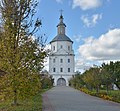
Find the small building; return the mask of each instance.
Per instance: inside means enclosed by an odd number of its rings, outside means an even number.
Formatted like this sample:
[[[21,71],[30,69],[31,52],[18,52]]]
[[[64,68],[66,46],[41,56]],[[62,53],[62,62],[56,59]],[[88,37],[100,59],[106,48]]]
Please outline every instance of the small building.
[[[61,85],[63,85],[68,86],[69,84],[69,80],[72,76],[73,74],[74,76],[74,65],[75,67],[74,59],[74,55],[75,57],[74,53],[72,45],[73,45],[73,41],[67,36],[65,30],[66,26],[63,21],[63,19],[64,19],[62,14],[61,13],[59,20],[60,20],[58,25],[57,26],[57,37],[56,35],[50,43],[51,47],[51,50],[49,56],[49,74],[52,75],[52,76],[54,80],[54,86]]]

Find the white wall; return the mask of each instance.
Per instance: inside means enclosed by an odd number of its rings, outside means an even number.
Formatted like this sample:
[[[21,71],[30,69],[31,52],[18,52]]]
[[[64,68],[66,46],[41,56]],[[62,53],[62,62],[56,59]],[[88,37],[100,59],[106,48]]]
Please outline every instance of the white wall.
[[[55,41],[57,42],[52,42],[51,45],[51,52],[49,56],[49,72],[52,76],[53,74],[54,81],[56,86],[57,85],[57,81],[60,77],[61,79],[61,75],[66,81],[68,86],[68,79],[72,77],[73,74],[74,76],[74,53],[72,47],[72,42],[66,41]],[[60,68],[63,68],[63,72],[60,71]],[[55,70],[57,71],[53,72],[53,68],[57,69]],[[59,60],[63,59],[63,63],[61,63],[61,61]],[[70,72],[68,72],[68,68],[70,68]],[[53,62],[54,60],[52,59],[55,59],[55,63]],[[68,59],[70,59],[70,62],[68,62]],[[67,48],[70,47],[70,49]],[[55,51],[54,49],[55,46]]]

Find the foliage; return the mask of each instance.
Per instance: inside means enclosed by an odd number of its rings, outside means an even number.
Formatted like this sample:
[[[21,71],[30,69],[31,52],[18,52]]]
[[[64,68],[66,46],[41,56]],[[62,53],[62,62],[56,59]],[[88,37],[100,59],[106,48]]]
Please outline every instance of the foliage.
[[[120,92],[115,90],[112,91],[108,93],[104,90],[100,90],[100,92],[99,93],[94,91],[95,90],[91,91],[86,88],[80,88],[81,91],[86,93],[87,94],[94,96],[99,97],[106,100],[114,101],[120,103]]]
[[[113,70],[112,74],[113,82],[120,90],[120,61],[118,61],[114,63],[112,62],[111,62],[110,66],[114,67],[112,68]]]
[[[114,63],[112,62],[109,63],[111,64],[107,64],[103,63],[102,66],[101,70],[102,69],[101,71],[102,75],[102,80],[103,84],[106,84],[107,88],[108,91],[109,86],[113,85],[111,84],[116,84],[116,85],[120,90],[120,61],[118,61]]]
[[[6,76],[0,77],[0,96],[3,97],[2,100],[4,99],[5,100],[9,98],[13,100],[13,104],[15,105],[19,104],[17,103],[18,99],[22,100],[26,98],[30,97],[36,94],[41,88],[41,83],[39,73],[43,67],[44,58],[46,57],[46,53],[43,49],[44,47],[43,36],[34,40],[33,37],[34,35],[38,30],[41,25],[41,24],[40,20],[36,19],[36,21],[32,21],[35,13],[35,9],[37,5],[38,4],[36,0],[1,0],[0,3],[0,12],[2,17],[0,23],[1,23],[0,40],[0,69],[6,72]]]
[[[103,98],[103,99],[110,100],[118,102],[120,102],[120,90],[119,92],[120,88],[120,61],[116,61],[118,62],[111,62],[108,64],[103,63],[101,67],[96,67],[98,66],[93,67],[88,70],[86,70],[83,74],[79,75],[79,74],[72,77],[70,81],[70,85],[75,88],[79,89],[84,92],[91,95]],[[113,86],[114,84],[118,87],[118,91],[113,90]],[[104,91],[100,91],[102,90],[104,89]],[[117,92],[119,93],[116,93]]]
[[[113,90],[109,92],[108,95],[109,96],[111,97],[113,101],[118,102],[120,103],[120,91],[118,90],[113,91],[115,90]]]
[[[42,89],[47,89],[52,87],[53,85],[53,80],[51,76],[49,77],[43,77],[41,82],[42,84]]]
[[[113,84],[115,84],[120,90],[120,61],[118,61],[114,63],[112,62],[111,62],[108,64],[103,63],[101,67],[96,67],[98,66],[92,67],[88,70],[87,70],[82,74],[73,76],[73,78],[71,78],[70,83],[70,85],[74,87],[80,89],[78,88],[84,87],[88,88],[90,90],[96,89],[96,92],[99,92],[99,89],[103,89],[104,85],[105,86],[107,87],[105,88],[107,91],[113,89]]]
[[[103,63],[102,66],[101,74],[102,73],[101,75],[103,84],[107,85],[106,86],[107,92],[109,88],[109,87],[113,82],[113,78],[112,74],[114,70],[110,67],[110,65]]]
[[[82,78],[83,74],[82,76],[78,71],[77,74],[74,76],[72,76],[74,77],[69,80],[69,85],[77,89],[78,89],[84,86],[85,83],[84,82]]]
[[[101,77],[100,72],[98,67],[94,67],[96,68],[91,68],[85,72],[83,76],[83,80],[85,81],[87,87],[92,90],[94,87],[96,90],[96,92],[99,92],[99,87],[101,84]]]

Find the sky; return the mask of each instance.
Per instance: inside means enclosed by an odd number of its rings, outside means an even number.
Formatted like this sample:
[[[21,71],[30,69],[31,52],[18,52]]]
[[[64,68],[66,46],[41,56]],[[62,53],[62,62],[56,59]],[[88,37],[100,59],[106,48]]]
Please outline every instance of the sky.
[[[73,42],[73,47],[75,55],[75,71],[83,71],[94,65],[99,65],[103,63],[104,62],[115,61],[120,60],[120,8],[120,0],[38,0],[39,4],[36,11],[37,11],[36,16],[40,18],[42,21],[41,33],[45,34],[48,39],[47,40],[47,47],[49,47],[49,43],[57,34],[57,27],[56,27],[59,22],[60,12],[61,8],[63,11],[64,22],[66,25],[66,34],[74,43]],[[49,62],[48,59],[45,65],[45,69],[49,70],[48,69],[48,66]]]

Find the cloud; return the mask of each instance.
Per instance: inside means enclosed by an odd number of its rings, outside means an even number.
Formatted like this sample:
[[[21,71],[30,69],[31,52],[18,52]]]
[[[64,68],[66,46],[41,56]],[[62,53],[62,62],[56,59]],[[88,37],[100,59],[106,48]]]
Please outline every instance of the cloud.
[[[83,70],[81,71],[89,69],[91,66],[91,64],[83,59],[83,58],[80,57],[76,59],[75,62],[75,69],[76,71],[80,71]]]
[[[101,6],[102,2],[101,0],[73,0],[73,7],[72,5],[73,8],[78,7],[79,7],[83,10],[93,9],[98,7]]]
[[[62,0],[56,0],[56,2],[61,3],[64,1]]]
[[[76,42],[80,42],[80,41],[82,37],[81,35],[74,35],[73,37]]]
[[[112,29],[114,30],[110,30],[106,33],[102,35],[97,39],[96,39],[92,37],[87,37],[89,38],[85,39],[84,44],[79,47],[79,51],[80,55],[86,59],[87,60],[120,60],[120,42],[119,44],[120,40],[120,29]]]
[[[102,19],[102,14],[95,14],[91,16],[91,17],[87,15],[83,15],[82,14],[81,19],[86,27],[94,27],[98,22],[98,20]]]

